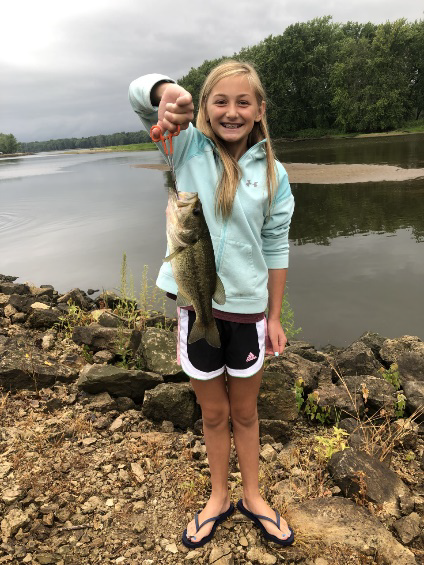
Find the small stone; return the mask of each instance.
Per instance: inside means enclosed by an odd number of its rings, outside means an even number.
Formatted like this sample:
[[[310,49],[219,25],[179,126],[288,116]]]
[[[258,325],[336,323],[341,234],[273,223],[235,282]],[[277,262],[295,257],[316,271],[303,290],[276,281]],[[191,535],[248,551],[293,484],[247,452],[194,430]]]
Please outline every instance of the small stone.
[[[27,553],[23,559],[22,562],[25,563],[30,563],[32,560],[32,555],[29,553]]]
[[[162,422],[161,429],[162,431],[166,433],[172,433],[174,430],[174,424],[170,421],[165,420]]]
[[[51,512],[43,516],[42,521],[44,525],[51,526],[54,524],[54,516],[53,512]]]
[[[82,505],[81,510],[83,514],[87,514],[93,512],[97,509],[102,508],[103,504],[102,500],[98,497],[96,496],[92,496]]]
[[[175,543],[176,542],[174,542],[165,546],[165,551],[167,551],[173,554],[174,554],[178,553],[178,549]]]
[[[117,417],[112,423],[109,428],[110,431],[113,432],[120,430],[123,426],[123,421],[121,417]]]
[[[234,565],[234,558],[231,550],[227,545],[222,547],[214,547],[211,552],[209,558],[209,564],[220,565]]]
[[[35,556],[36,561],[41,565],[51,565],[56,564],[59,560],[59,558],[52,554],[51,553],[43,552],[44,553],[40,553]]]
[[[145,479],[144,473],[142,468],[140,464],[136,463],[131,463],[131,470],[134,475],[136,479],[139,483],[143,483]]]
[[[269,444],[265,444],[260,453],[261,457],[264,461],[269,462],[273,461],[277,459],[277,453],[273,447]]]
[[[321,557],[318,557],[315,561],[315,565],[328,565],[328,561],[325,559]]]
[[[420,535],[420,517],[417,512],[412,512],[411,514],[396,521],[394,526],[403,544],[408,544]]]
[[[125,561],[125,557],[122,556],[118,558],[115,560],[116,565],[117,564],[119,564],[124,562]]]
[[[114,499],[110,498],[112,499],[107,499],[105,504],[109,507],[113,507],[114,505]]]
[[[17,500],[22,496],[22,490],[16,488],[13,488],[9,489],[5,489],[2,494],[1,498],[5,504],[11,504]]]
[[[240,545],[244,547],[247,547],[249,545],[248,542],[247,538],[245,536],[241,536],[239,540]]]
[[[185,558],[185,561],[190,561],[200,557],[201,553],[195,550],[193,550],[188,552]]]
[[[81,443],[85,446],[87,446],[91,445],[97,441],[97,439],[92,437],[87,437],[89,438],[84,438]]]
[[[254,547],[247,553],[246,557],[255,563],[259,563],[261,565],[273,565],[277,562],[277,558],[273,555],[266,553],[260,549],[256,547]]]

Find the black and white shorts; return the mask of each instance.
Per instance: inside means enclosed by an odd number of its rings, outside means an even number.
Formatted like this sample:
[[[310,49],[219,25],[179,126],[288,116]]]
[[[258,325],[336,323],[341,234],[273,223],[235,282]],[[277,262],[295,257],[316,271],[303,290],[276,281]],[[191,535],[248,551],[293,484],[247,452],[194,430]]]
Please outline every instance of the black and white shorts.
[[[231,377],[250,377],[257,373],[263,365],[265,352],[266,326],[266,319],[252,323],[242,323],[226,321],[215,318],[221,341],[221,348],[211,347],[204,338],[188,345],[188,337],[196,317],[195,312],[181,308],[178,308],[178,328],[177,361],[188,376],[201,380],[208,380],[220,375],[225,371]]]

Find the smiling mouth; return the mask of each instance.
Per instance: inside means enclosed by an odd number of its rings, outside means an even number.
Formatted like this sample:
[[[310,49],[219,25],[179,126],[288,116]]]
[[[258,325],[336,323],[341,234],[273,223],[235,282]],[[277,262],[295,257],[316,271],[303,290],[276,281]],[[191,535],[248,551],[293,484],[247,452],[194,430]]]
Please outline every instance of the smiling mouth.
[[[243,126],[241,125],[243,124],[237,124],[221,123],[222,126],[227,129],[237,129]]]

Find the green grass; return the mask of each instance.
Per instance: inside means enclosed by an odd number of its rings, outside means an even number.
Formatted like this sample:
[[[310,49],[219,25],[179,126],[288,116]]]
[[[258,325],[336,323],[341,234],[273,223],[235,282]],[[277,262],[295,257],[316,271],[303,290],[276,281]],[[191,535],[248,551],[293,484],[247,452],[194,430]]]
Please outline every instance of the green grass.
[[[147,142],[145,143],[134,144],[124,145],[110,146],[103,148],[112,151],[143,151],[156,150],[157,148],[155,144],[151,142]]]

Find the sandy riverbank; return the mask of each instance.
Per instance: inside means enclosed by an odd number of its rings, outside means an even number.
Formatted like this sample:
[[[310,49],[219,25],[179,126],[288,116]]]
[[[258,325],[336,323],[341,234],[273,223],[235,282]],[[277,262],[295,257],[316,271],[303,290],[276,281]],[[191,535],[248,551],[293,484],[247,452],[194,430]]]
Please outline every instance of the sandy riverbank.
[[[321,164],[299,163],[286,163],[285,167],[292,183],[331,184],[341,184],[371,182],[394,181],[399,182],[424,177],[424,168],[414,169],[404,169],[396,166],[380,165],[350,164],[335,164],[331,165]],[[169,170],[168,166],[164,164],[136,164],[131,166],[137,168],[142,168],[155,169],[163,171]]]

